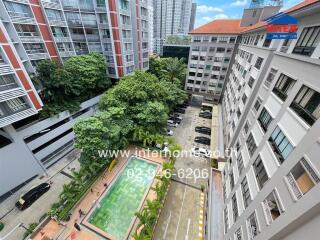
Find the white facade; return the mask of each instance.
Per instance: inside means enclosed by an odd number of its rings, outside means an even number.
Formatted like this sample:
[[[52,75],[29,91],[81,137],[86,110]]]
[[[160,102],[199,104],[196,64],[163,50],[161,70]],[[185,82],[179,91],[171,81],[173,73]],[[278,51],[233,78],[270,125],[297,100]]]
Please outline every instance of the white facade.
[[[222,103],[225,141],[226,146],[238,149],[238,155],[230,158],[223,172],[224,212],[225,239],[255,239],[259,240],[272,239],[316,239],[319,233],[320,215],[320,164],[319,160],[320,150],[320,84],[319,80],[320,66],[320,14],[320,4],[319,2],[289,14],[298,19],[298,39],[289,41],[283,40],[275,40],[269,41],[265,39],[265,31],[261,29],[251,30],[243,34],[241,42],[233,64]]]
[[[154,25],[154,52],[162,55],[162,48],[164,40],[167,36],[178,35],[187,35],[189,31],[190,22],[191,16],[192,0],[174,0],[176,1],[168,0],[153,0],[154,20],[153,27]]]

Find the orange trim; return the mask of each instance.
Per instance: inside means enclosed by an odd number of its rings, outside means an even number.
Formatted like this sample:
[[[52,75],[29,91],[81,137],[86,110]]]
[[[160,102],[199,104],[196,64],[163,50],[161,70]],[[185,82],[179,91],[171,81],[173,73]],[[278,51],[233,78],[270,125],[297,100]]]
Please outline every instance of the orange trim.
[[[20,80],[20,81],[25,89],[26,91],[31,90],[31,87],[23,71],[21,70],[16,70],[16,72]]]
[[[8,43],[7,39],[6,39],[5,35],[0,28],[0,43]]]
[[[38,110],[42,108],[41,105],[36,97],[36,96],[33,91],[30,91],[29,90],[28,95],[30,98],[36,109]]]
[[[6,45],[4,46],[3,47],[3,48],[6,54],[14,69],[19,69],[21,68],[19,63],[13,51],[12,50],[10,45]]]

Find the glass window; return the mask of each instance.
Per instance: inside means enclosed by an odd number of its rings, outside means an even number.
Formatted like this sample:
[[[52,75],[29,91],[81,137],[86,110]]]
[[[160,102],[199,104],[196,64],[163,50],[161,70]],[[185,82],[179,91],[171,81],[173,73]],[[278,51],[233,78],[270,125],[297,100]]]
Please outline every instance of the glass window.
[[[255,68],[260,69],[264,59],[260,57],[259,56],[255,64]]]
[[[277,70],[272,68],[271,68],[269,73],[264,83],[265,86],[269,88],[272,83],[274,79],[276,74],[277,74]]]
[[[246,141],[247,146],[249,153],[250,156],[252,156],[257,148],[257,146],[253,137],[252,133],[250,133]]]
[[[265,132],[267,131],[268,127],[272,121],[273,120],[271,116],[267,110],[265,109],[267,108],[263,108],[258,119],[258,120],[260,124],[260,125]]]
[[[320,118],[320,93],[304,85],[303,85],[296,96],[290,107],[306,122],[311,126],[313,125],[316,120]]]
[[[256,216],[256,213],[255,212],[251,214],[247,221],[248,231],[248,236],[250,240],[254,239],[259,233],[259,229]]]
[[[269,178],[265,169],[264,165],[260,156],[259,154],[258,156],[254,163],[253,162],[253,166],[255,174],[258,184],[258,185],[261,190]]]
[[[232,202],[233,216],[233,220],[235,223],[238,217],[238,209],[236,195],[235,193],[232,197]]]
[[[263,209],[266,217],[267,223],[268,224],[270,224],[275,220],[284,212],[279,201],[279,198],[277,193],[274,189],[266,198],[262,203]]]
[[[249,186],[247,181],[247,177],[245,176],[241,183],[241,188],[244,204],[245,208],[247,208],[251,202],[252,201],[250,193]]]
[[[308,27],[304,28],[300,36],[292,53],[308,56],[311,56],[315,49],[319,43],[320,39],[320,26],[314,26],[312,27]]]
[[[274,92],[281,100],[285,101],[287,97],[288,94],[294,85],[295,84],[295,80],[283,74],[281,74],[273,90],[273,94]]]
[[[287,158],[293,150],[294,149],[293,145],[292,145],[284,134],[279,127],[276,127],[276,128],[273,132],[269,140],[269,142],[270,142],[274,152],[280,163],[283,163],[286,158],[287,160]]]

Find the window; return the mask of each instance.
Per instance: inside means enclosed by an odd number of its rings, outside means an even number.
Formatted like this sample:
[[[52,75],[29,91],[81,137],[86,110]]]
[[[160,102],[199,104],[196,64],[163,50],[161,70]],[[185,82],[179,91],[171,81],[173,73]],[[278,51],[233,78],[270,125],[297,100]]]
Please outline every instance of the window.
[[[287,138],[278,126],[277,126],[275,130],[273,132],[269,140],[269,141],[274,152],[276,156],[280,163],[283,163],[286,158],[287,160],[287,158],[293,150],[294,148]]]
[[[225,233],[226,233],[229,227],[228,222],[229,222],[228,217],[228,211],[227,206],[224,210],[224,229]]]
[[[283,74],[281,74],[273,90],[273,91],[281,100],[285,101],[287,97],[288,94],[294,85],[295,84],[295,80]]]
[[[251,89],[252,88],[255,81],[255,80],[251,75],[248,81],[248,85]]]
[[[243,239],[242,236],[242,232],[240,227],[235,233],[235,240],[242,240]]]
[[[247,221],[248,231],[248,236],[250,240],[254,239],[259,233],[258,223],[257,222],[256,214],[255,212],[251,214]]]
[[[13,99],[6,101],[6,102],[8,106],[12,112],[16,112],[24,110],[28,108],[29,107],[28,105],[22,97],[17,98]]]
[[[238,168],[239,176],[241,175],[244,167],[242,156],[242,155],[240,152],[239,155],[237,159],[237,164]]]
[[[211,40],[211,42],[217,42],[217,37],[212,37]]]
[[[231,191],[234,187],[234,177],[232,169],[229,175],[230,181],[230,185]]]
[[[0,129],[0,148],[2,148],[12,143],[12,142],[8,137],[4,136],[5,133],[4,130]],[[1,131],[2,132],[4,132],[4,134],[2,135]]]
[[[269,73],[264,83],[264,84],[268,89],[272,83],[274,79],[276,74],[277,74],[277,70],[272,68],[271,68]]]
[[[236,195],[235,193],[232,197],[232,203],[233,215],[233,219],[235,223],[238,217],[238,209]]]
[[[271,45],[272,39],[265,39],[264,44],[263,42],[263,47],[269,47]]]
[[[311,56],[314,50],[319,43],[320,39],[320,26],[314,26],[312,27],[308,27],[304,28],[298,40],[296,45],[293,50],[292,53],[308,56]]]
[[[247,98],[246,94],[245,93],[242,97],[242,100],[243,104],[246,104]]]
[[[247,208],[251,202],[252,201],[250,193],[249,186],[247,181],[247,177],[245,176],[241,183],[241,188],[244,204],[245,208]]]
[[[241,114],[241,112],[239,108],[238,107],[236,114],[237,112],[237,117],[240,118]]]
[[[214,52],[215,51],[215,47],[210,47],[209,50],[209,52]]]
[[[285,39],[280,49],[280,52],[287,53],[289,47],[292,41],[292,39]]]
[[[320,118],[320,93],[304,85],[303,85],[296,96],[290,107],[304,120],[311,126],[313,125],[316,120]]]
[[[247,146],[250,156],[251,157],[254,153],[257,148],[255,141],[253,137],[252,133],[250,133],[246,141]]]
[[[229,43],[235,43],[236,39],[236,37],[230,37]]]
[[[292,193],[296,199],[299,199],[309,191],[318,183],[320,182],[320,179],[318,175],[306,159],[302,158],[293,168],[286,176],[287,182],[292,192]]]
[[[263,62],[263,58],[259,57],[258,58],[255,64],[255,68],[260,69]]]
[[[218,47],[217,50],[218,53],[222,53],[225,52],[225,48]]]
[[[263,108],[258,119],[258,121],[260,124],[260,125],[265,132],[267,131],[268,127],[272,121],[273,120],[271,116],[267,110],[265,109],[267,108]]]
[[[13,76],[14,75],[4,75],[0,76],[0,91],[8,90],[14,88],[18,87],[18,85],[15,80]]]
[[[226,199],[226,186],[224,183],[223,188],[223,197],[225,201]],[[225,173],[225,172],[224,171],[224,173]]]
[[[254,105],[254,109],[257,113],[259,111],[262,101],[263,100],[259,97],[258,97]]]
[[[250,123],[247,121],[244,127],[244,132],[247,134],[249,130],[250,127]]]
[[[261,190],[269,178],[266,171],[261,158],[259,154],[258,156],[254,163],[253,162],[253,166],[256,178],[257,179],[258,185],[260,189]]]
[[[266,218],[267,224],[270,224],[280,216],[283,212],[283,210],[281,204],[280,204],[277,192],[274,190],[273,190],[262,203],[262,205]]]
[[[198,36],[194,36],[193,38],[193,42],[201,42],[202,37]]]

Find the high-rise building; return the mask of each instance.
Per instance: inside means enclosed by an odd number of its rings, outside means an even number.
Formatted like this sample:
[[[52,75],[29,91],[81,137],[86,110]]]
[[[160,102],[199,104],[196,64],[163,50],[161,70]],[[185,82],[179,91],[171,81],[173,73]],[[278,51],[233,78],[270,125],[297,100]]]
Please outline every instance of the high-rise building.
[[[94,113],[99,99],[95,98],[81,105],[81,111],[72,115],[64,113],[55,118],[32,122],[32,116],[38,113],[43,104],[30,78],[39,62],[44,59],[50,59],[62,62],[72,56],[96,52],[103,54],[107,63],[109,77],[117,79],[131,73],[136,69],[149,69],[149,10],[147,0],[13,0],[2,0],[0,4],[0,152],[1,159],[0,164],[0,196],[36,175],[45,171],[72,143],[74,136],[71,127],[80,115],[87,116]]]
[[[194,28],[196,16],[197,4],[198,3],[192,3],[191,12],[190,23],[189,28],[189,32],[193,30]]]
[[[301,239],[315,239],[319,233],[320,215],[320,164],[318,160],[320,153],[320,84],[318,76],[320,72],[320,0],[307,0],[291,8],[285,12],[298,21],[297,39],[267,39],[266,23],[261,21],[245,28],[240,34],[241,38],[237,47],[226,86],[222,101],[223,131],[225,147],[236,149],[238,153],[225,160],[226,164],[222,172],[222,190],[223,200],[221,210],[224,232],[221,239],[255,239],[259,240],[272,239],[292,240]],[[208,208],[214,209],[217,205]]]
[[[177,35],[182,36],[188,34],[190,25],[191,18],[192,0],[174,0],[176,1],[168,0],[153,0],[154,18],[154,52],[161,55],[162,53],[162,47],[165,40],[167,36]]]

